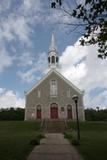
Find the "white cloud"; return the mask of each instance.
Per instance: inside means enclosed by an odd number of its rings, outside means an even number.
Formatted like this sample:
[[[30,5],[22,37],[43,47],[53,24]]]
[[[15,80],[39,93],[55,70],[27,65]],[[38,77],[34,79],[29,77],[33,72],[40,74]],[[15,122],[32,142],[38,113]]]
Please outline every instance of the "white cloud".
[[[44,14],[45,9],[43,9],[43,2],[39,0],[23,0],[20,7],[18,9],[15,14],[18,14],[19,16],[24,17],[27,22],[27,23],[29,27],[29,23],[31,27],[31,24],[35,25],[39,23],[43,23],[41,22],[44,21],[44,16],[45,12]]]
[[[12,65],[14,59],[15,59],[15,55],[14,58],[11,55],[10,57],[10,46],[12,46],[13,48],[14,43],[9,43],[14,41],[13,40],[20,43],[18,44],[17,42],[18,46],[19,44],[24,45],[24,49],[26,49],[26,47],[31,47],[30,33],[32,32],[32,30],[29,25],[27,16],[25,16],[23,10],[21,10],[22,6],[24,2],[22,1],[23,2],[22,5],[16,6],[18,5],[14,6],[18,9],[14,10],[13,8],[12,13],[9,11],[10,7],[13,2],[10,0],[2,0],[4,1],[0,2],[0,14],[5,13],[6,16],[0,16],[0,73],[4,71],[7,68]],[[26,53],[26,57],[23,55],[25,57],[21,57],[20,57],[19,61],[21,62],[18,62],[22,65],[23,62],[23,66],[25,65],[29,65],[32,63],[32,59],[30,58],[29,59],[29,63],[27,59],[27,64],[25,60],[24,64],[22,58],[29,58],[27,57],[31,57],[27,54]],[[9,42],[8,49],[7,51],[7,41]],[[32,11],[31,8],[28,8],[29,12]],[[32,4],[30,0],[29,3],[31,3]],[[36,7],[38,8],[38,4]],[[28,0],[26,0],[27,3]]]
[[[4,93],[6,89],[4,88],[0,88],[0,94]]]
[[[9,19],[3,19],[1,20],[0,29],[0,34],[1,32],[0,39],[1,41],[5,42],[5,40],[12,41],[10,40],[17,39],[17,36],[20,41],[25,42],[29,45],[30,44],[29,35],[29,34],[31,30],[27,23],[27,20],[22,16],[20,16],[20,17],[11,15],[7,18]]]
[[[33,69],[31,69],[25,72],[21,71],[18,71],[18,76],[21,77],[22,81],[25,82],[29,83],[34,81],[35,77],[34,74],[35,70]]]
[[[40,0],[23,0],[22,7],[24,12],[27,12],[28,15],[28,10],[30,12],[34,11],[37,12],[41,11],[42,6],[42,2],[41,4]]]
[[[13,61],[12,57],[10,57],[6,51],[1,48],[0,55],[0,73],[1,73],[7,68],[12,65],[12,61]]]
[[[66,24],[75,23],[76,21],[76,19],[70,16],[66,13],[62,10],[64,9],[60,10],[60,9],[53,10],[55,9],[50,9],[48,12],[47,10],[48,14],[47,15],[45,14],[44,24],[45,23],[53,24],[53,28],[55,24],[55,27],[56,25],[58,30],[59,28],[61,33],[62,32],[64,31],[64,32],[69,30],[69,25]],[[72,25],[72,30],[74,28]],[[70,27],[71,29],[71,26]]]
[[[60,63],[62,67],[62,70],[61,71],[63,75],[67,77],[67,78],[71,80],[76,84],[78,84],[79,80],[85,76],[87,72],[87,68],[85,62],[84,64],[84,60],[88,53],[87,52],[87,47],[84,47],[83,49],[83,47],[76,44],[73,46],[67,46],[64,52],[63,52],[61,57],[60,58]]]
[[[91,107],[96,108],[97,106],[103,108],[101,109],[107,108],[107,97],[106,99],[107,95],[107,90],[105,90],[105,91],[100,94],[99,94],[93,98],[90,98],[88,94],[85,95],[85,102],[87,105],[87,106]],[[91,100],[91,104],[90,102]]]
[[[33,31],[31,28],[31,24],[35,24],[42,21],[41,16],[42,18],[42,2],[41,4],[40,0],[22,0],[22,2],[18,4],[15,4],[15,9],[13,8],[11,13],[10,7],[12,4],[14,5],[13,1],[9,0],[2,0],[4,1],[0,2],[0,11],[1,13],[5,13],[6,16],[0,16],[0,43],[5,44],[6,42],[6,41],[19,40],[20,43],[21,41],[21,44],[26,43],[27,46],[30,46],[31,44],[30,35]],[[8,8],[8,12],[7,10]],[[24,47],[26,47],[25,45]],[[5,48],[5,45],[4,46]]]
[[[17,57],[14,58],[17,60],[18,60],[18,66],[26,67],[27,66],[31,66],[33,63],[34,58],[30,52],[24,52],[21,56]]]
[[[90,91],[98,87],[105,88],[107,88],[107,80],[106,82],[107,77],[107,73],[106,68],[107,70],[107,65],[106,60],[103,60],[103,61],[97,58],[98,53],[97,52],[97,46],[84,46],[86,47],[80,46],[78,45],[78,41],[73,45],[75,46],[68,46],[62,54],[61,58],[60,59],[60,64],[62,65],[62,69],[61,71],[64,76],[70,80],[81,89],[84,90],[85,90],[85,106],[88,107],[99,106],[104,107],[106,104],[106,108],[107,107],[106,103],[102,101],[102,98],[106,98],[106,92],[102,93],[104,92],[100,93],[97,97],[97,92],[96,95],[93,99],[90,99]]]
[[[23,82],[25,82],[29,83],[34,81],[35,79],[35,81],[39,79],[40,79],[40,73],[44,74],[47,68],[47,56],[45,52],[43,53],[37,54],[39,55],[38,59],[36,59],[31,67],[32,68],[27,69],[29,70],[23,71],[18,71],[18,76],[20,76]],[[38,74],[39,72],[39,76],[35,76]]]
[[[30,43],[29,37],[30,29],[27,24],[27,22],[25,18],[23,17],[18,17],[16,20],[15,18],[13,24],[12,22],[12,26],[11,30],[13,30],[13,31],[19,38],[19,40],[23,40],[21,41]]]
[[[0,16],[0,63],[0,72],[3,72],[5,68],[11,65],[13,60],[10,55],[10,48],[12,48],[14,47],[14,43],[12,42],[17,42],[17,46],[23,46],[23,49],[26,51],[29,47],[29,51],[32,47],[32,42],[31,37],[30,37],[33,32],[31,25],[39,22],[43,20],[40,18],[42,15],[43,10],[42,9],[42,4],[40,0],[23,0],[19,3],[14,4],[13,1],[9,0],[2,0],[4,1],[0,2],[0,11],[1,15],[4,14],[3,16]],[[29,53],[25,53],[27,54],[23,54],[23,58],[22,56],[18,57],[19,59],[19,60],[18,64],[22,66],[32,65],[33,61]],[[11,13],[10,7],[13,5],[11,4],[15,5],[13,9],[12,7],[12,11]],[[7,41],[8,43],[8,50],[6,49],[7,45]],[[22,59],[27,58],[25,62],[23,63],[24,60]],[[17,50],[16,48],[15,54],[17,54]],[[18,58],[17,57],[14,56],[14,59]],[[28,60],[29,57],[29,62]]]
[[[24,109],[25,105],[25,100],[19,97],[18,93],[16,93],[12,90],[7,90],[4,88],[0,88],[1,93],[0,94],[0,108],[4,108],[17,107],[23,107]]]
[[[11,0],[1,0],[0,3],[0,14],[3,10],[4,11],[9,9],[11,4]]]

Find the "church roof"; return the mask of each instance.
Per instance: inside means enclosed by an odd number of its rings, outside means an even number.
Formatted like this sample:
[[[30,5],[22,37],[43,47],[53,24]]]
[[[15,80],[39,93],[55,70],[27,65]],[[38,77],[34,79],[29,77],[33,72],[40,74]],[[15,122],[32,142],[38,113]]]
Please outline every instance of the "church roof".
[[[55,73],[62,79],[70,86],[73,88],[75,89],[73,90],[76,90],[79,94],[83,94],[85,93],[78,88],[72,83],[67,79],[60,73],[56,70],[55,69],[51,69],[40,81],[33,86],[30,90],[26,92],[26,95],[30,94],[33,90],[39,86],[46,78],[54,72]]]

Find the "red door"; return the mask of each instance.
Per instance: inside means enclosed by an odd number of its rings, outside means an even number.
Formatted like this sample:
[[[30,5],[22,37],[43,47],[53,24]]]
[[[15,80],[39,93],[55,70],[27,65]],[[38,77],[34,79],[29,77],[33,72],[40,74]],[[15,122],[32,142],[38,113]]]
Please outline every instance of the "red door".
[[[51,106],[51,108],[50,113],[51,111],[50,115],[52,119],[57,119],[58,117],[58,108],[57,104],[54,104],[54,102]]]
[[[38,110],[37,108],[37,119],[41,119],[41,109]]]
[[[67,109],[68,119],[72,119],[72,106],[70,105],[68,105]]]
[[[58,108],[56,107],[52,107],[51,110],[51,118],[53,119],[57,119],[58,117]]]

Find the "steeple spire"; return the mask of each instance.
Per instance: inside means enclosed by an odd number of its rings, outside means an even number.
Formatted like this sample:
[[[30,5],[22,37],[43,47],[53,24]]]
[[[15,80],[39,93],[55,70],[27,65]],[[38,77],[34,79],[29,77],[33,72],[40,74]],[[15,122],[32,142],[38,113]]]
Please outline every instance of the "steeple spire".
[[[52,33],[51,43],[49,49],[50,51],[55,50],[56,50],[55,42],[54,33]]]
[[[54,34],[52,33],[51,43],[50,44],[49,49],[48,62],[50,68],[57,68],[58,66],[58,62],[59,60],[57,51],[56,47],[55,42]]]

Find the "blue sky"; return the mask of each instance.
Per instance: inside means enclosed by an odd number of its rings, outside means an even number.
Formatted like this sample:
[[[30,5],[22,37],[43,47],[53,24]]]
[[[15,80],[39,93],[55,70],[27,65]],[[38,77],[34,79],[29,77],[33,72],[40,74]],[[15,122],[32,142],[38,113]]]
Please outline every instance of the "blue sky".
[[[24,97],[24,92],[31,88],[33,84],[37,83],[38,80],[46,74],[47,66],[47,62],[48,50],[51,38],[52,33],[54,32],[58,50],[60,58],[60,64],[61,68],[60,72],[80,89],[85,90],[84,103],[85,107],[94,107],[99,106],[103,108],[107,107],[107,99],[106,101],[107,93],[107,82],[104,80],[107,79],[107,74],[106,70],[107,66],[107,60],[102,61],[97,58],[97,46],[87,46],[83,47],[79,45],[79,40],[83,32],[83,28],[80,28],[72,33],[72,27],[63,25],[62,22],[70,22],[74,23],[77,21],[68,16],[59,9],[54,10],[50,8],[50,0],[0,0],[0,108],[5,107],[24,107],[25,100]],[[72,10],[75,5],[74,1],[70,1],[66,0],[64,6],[66,9],[70,9]]]

